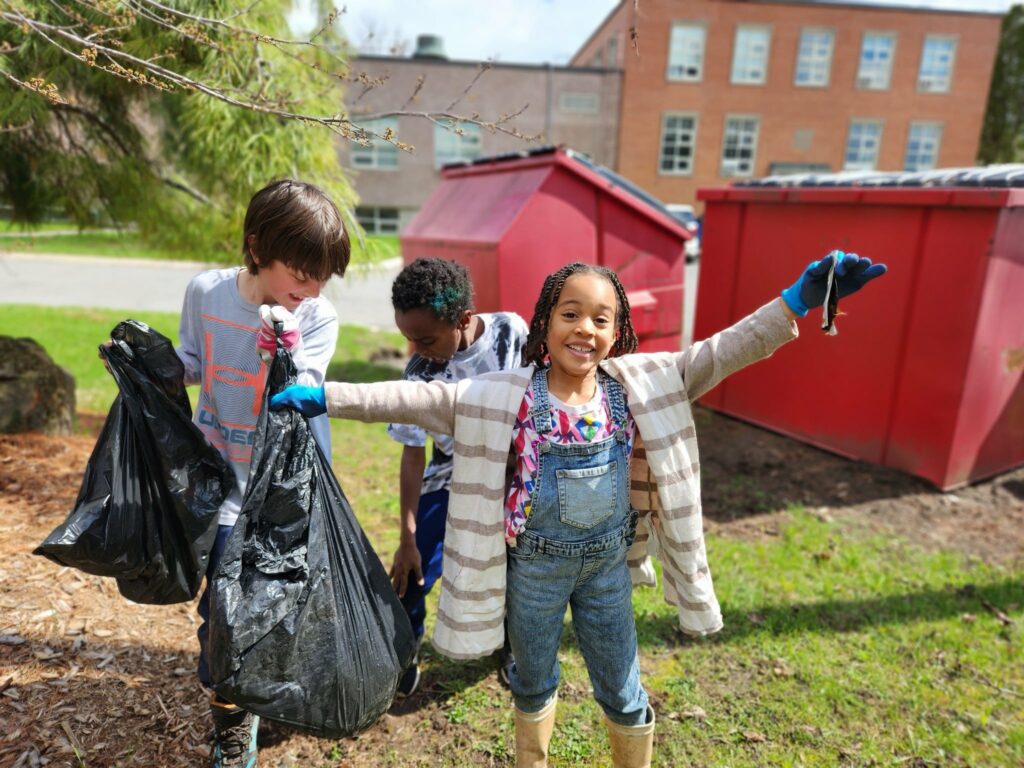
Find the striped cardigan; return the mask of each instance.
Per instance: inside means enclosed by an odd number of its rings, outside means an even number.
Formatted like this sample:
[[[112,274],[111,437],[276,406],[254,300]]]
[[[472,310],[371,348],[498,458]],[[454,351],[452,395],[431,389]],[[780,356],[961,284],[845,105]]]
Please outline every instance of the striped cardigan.
[[[455,383],[398,381],[373,384],[326,383],[327,410],[331,417],[416,424],[428,430],[455,436],[453,471],[445,540],[442,586],[433,644],[441,654],[457,659],[477,658],[502,647],[505,606],[506,548],[503,523],[507,465],[514,421],[533,372],[533,366],[465,379]],[[638,431],[631,466],[631,502],[640,514],[635,540],[628,557],[635,584],[655,584],[647,552],[654,552],[662,562],[665,599],[677,608],[681,630],[694,636],[719,631],[723,621],[707,564],[701,514],[698,453],[690,402],[742,367],[766,357],[798,334],[776,299],[715,336],[675,353],[634,354],[602,361],[603,369],[623,384]]]

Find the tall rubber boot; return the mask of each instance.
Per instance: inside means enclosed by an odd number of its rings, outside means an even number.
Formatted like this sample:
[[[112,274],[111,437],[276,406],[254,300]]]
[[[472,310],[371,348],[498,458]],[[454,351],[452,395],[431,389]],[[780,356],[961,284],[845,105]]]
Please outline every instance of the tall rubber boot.
[[[655,715],[653,709],[648,706],[646,723],[638,726],[624,726],[616,723],[606,717],[606,723],[609,733],[612,755],[612,763],[615,768],[650,768],[653,750],[653,742],[655,726]]]
[[[557,695],[543,709],[534,713],[527,713],[515,708],[516,768],[546,768],[547,764],[548,749],[554,725]]]

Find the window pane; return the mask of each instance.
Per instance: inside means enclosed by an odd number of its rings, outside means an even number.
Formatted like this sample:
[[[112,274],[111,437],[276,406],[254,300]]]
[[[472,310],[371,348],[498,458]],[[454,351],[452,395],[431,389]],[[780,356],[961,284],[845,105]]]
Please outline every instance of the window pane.
[[[670,36],[667,79],[679,81],[698,81],[702,79],[705,39],[705,27],[697,25],[676,24],[672,27]]]
[[[755,118],[727,118],[723,140],[721,168],[721,176],[745,176],[750,175],[754,172],[759,120]]]
[[[845,156],[844,170],[872,170],[876,167],[881,135],[881,123],[877,121],[863,121],[853,120],[850,125]]]
[[[397,132],[398,124],[397,118],[386,118],[377,120],[366,121],[358,124],[366,131],[368,146],[363,146],[354,142],[351,146],[351,161],[354,166],[363,168],[395,169],[398,165],[398,148],[393,144],[379,137],[389,135],[393,135]]]
[[[356,218],[367,234],[397,234],[399,230],[399,211],[395,208],[381,208],[369,206],[361,206],[356,208]]]
[[[939,123],[911,122],[908,134],[908,141],[904,164],[904,169],[908,171],[922,171],[934,169],[937,165],[939,145],[941,139],[942,127]]]
[[[766,80],[766,75],[770,37],[770,31],[764,28],[740,26],[737,30],[734,51],[731,82],[741,84],[763,84]]]
[[[435,153],[435,166],[439,168],[446,164],[464,161],[472,161],[481,155],[481,132],[479,124],[461,122],[450,127],[435,124],[434,131]]]
[[[795,81],[797,85],[806,86],[826,86],[829,82],[834,40],[834,34],[831,30],[804,28],[801,33],[796,70]]]
[[[697,120],[695,115],[663,115],[662,134],[659,162],[659,168],[662,173],[671,174],[690,174],[693,170],[693,156],[695,148],[696,126]]]
[[[939,92],[949,91],[956,48],[956,41],[952,38],[927,36],[924,43],[918,79],[918,89],[922,91]]]
[[[864,33],[856,84],[858,88],[873,90],[884,90],[889,88],[895,44],[895,33]]]

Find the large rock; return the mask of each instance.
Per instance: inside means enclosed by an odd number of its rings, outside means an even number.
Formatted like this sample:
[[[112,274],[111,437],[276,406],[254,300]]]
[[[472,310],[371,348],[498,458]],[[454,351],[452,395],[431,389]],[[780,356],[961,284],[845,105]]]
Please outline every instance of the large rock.
[[[43,348],[32,339],[0,336],[0,432],[9,433],[35,431],[53,436],[71,434],[74,426],[75,400],[75,380],[70,373],[55,364]]]

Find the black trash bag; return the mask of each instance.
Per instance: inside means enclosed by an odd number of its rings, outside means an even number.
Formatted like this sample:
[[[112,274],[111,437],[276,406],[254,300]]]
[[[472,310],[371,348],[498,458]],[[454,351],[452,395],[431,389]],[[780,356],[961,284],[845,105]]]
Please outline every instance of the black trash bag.
[[[169,339],[139,321],[127,320],[117,325],[111,334],[114,343],[99,350],[120,389],[88,462],[78,497],[68,518],[33,551],[58,563],[101,576],[115,576],[122,595],[138,603],[167,604],[194,599],[204,576],[217,529],[220,505],[235,486],[234,472],[191,420],[191,407],[183,382],[184,368]]]
[[[334,739],[348,737],[372,725],[391,705],[400,675],[414,654],[415,641],[409,620],[378,557],[366,537],[304,417],[291,409],[268,411],[267,398],[294,381],[294,365],[280,346],[269,374],[264,403],[255,434],[250,473],[240,515],[226,543],[211,585],[211,611],[208,656],[213,687],[221,697],[251,712],[318,736]]]

